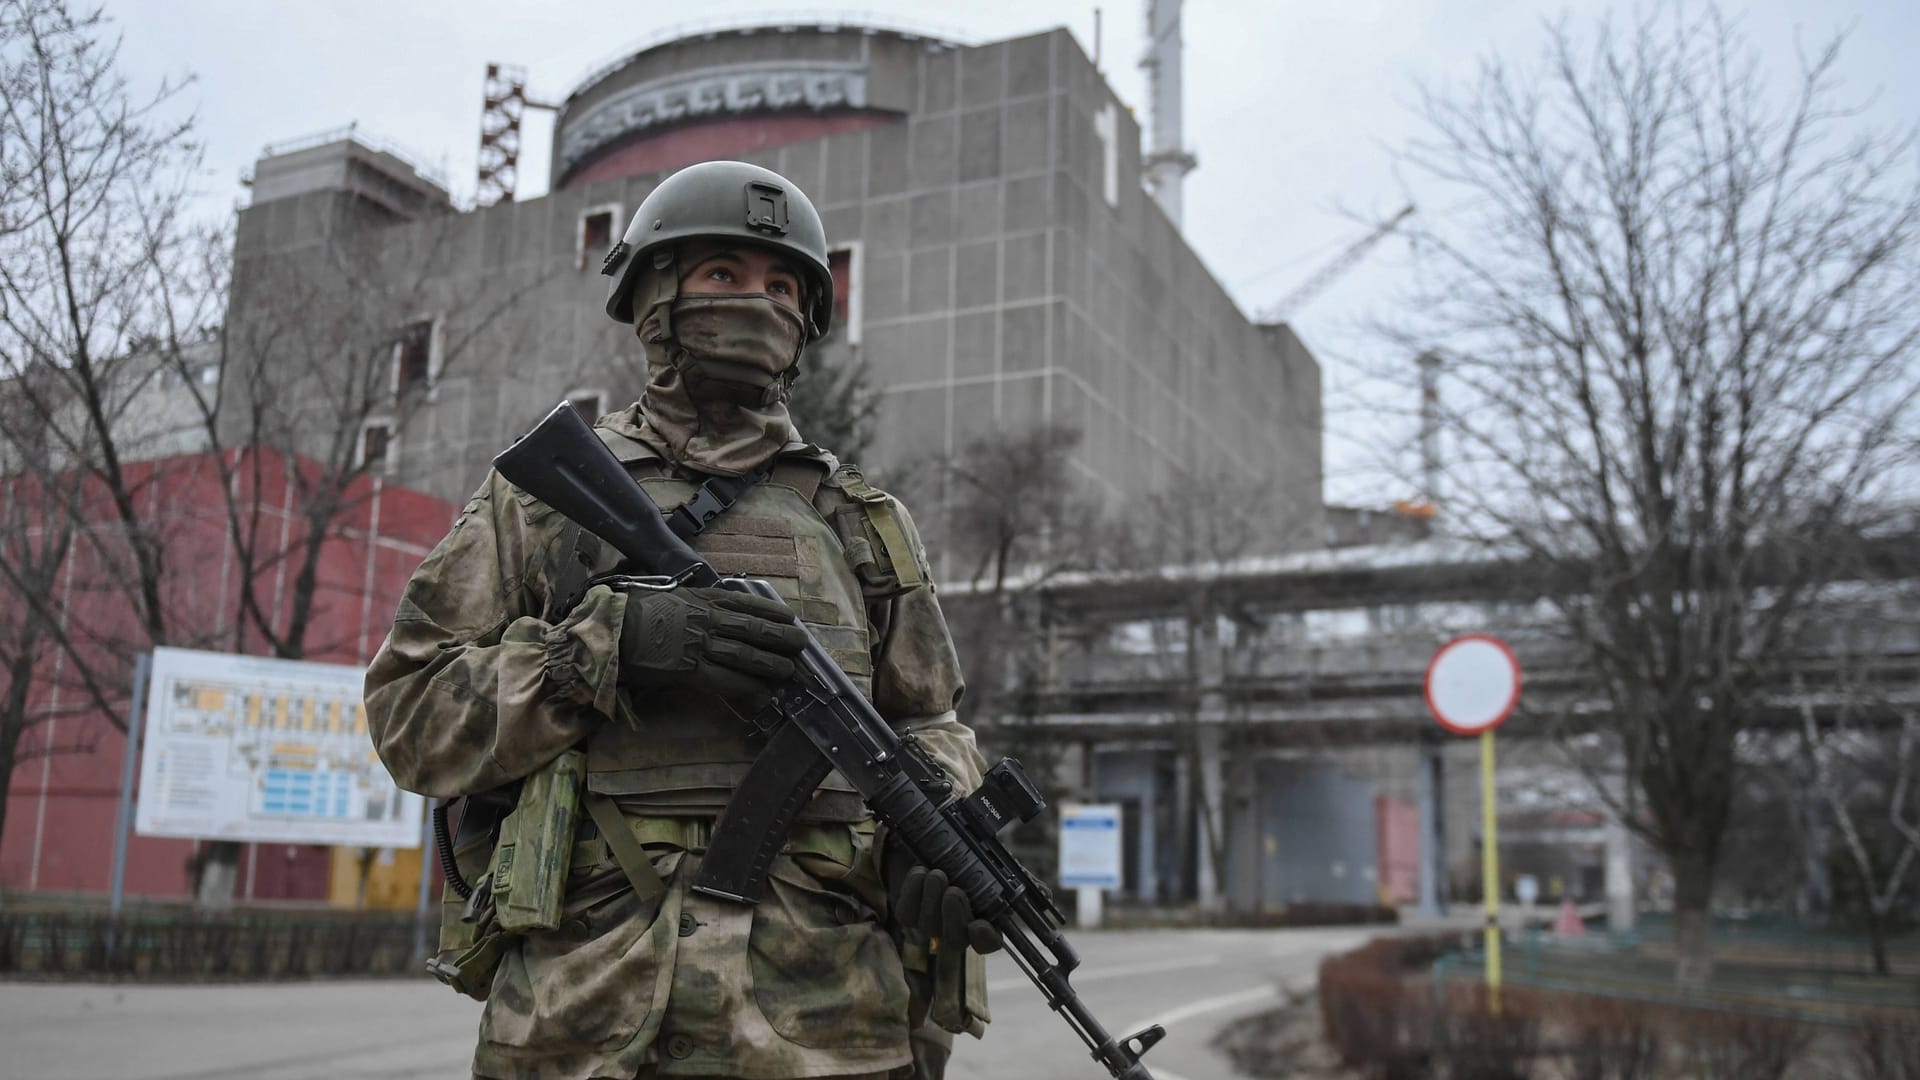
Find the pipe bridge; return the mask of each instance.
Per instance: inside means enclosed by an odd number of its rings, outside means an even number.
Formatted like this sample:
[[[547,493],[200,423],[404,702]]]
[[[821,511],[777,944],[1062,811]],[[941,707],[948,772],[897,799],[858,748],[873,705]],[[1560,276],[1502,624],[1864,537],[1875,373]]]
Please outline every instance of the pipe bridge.
[[[1505,557],[1459,541],[1427,540],[1413,543],[1334,549],[1212,565],[1167,567],[1150,573],[1068,574],[1041,581],[1020,581],[998,595],[964,585],[943,587],[941,595],[959,622],[1015,621],[1020,629],[996,635],[996,647],[1021,652],[1002,664],[995,710],[976,719],[983,731],[1020,723],[1067,739],[1149,743],[1164,739],[1170,725],[1199,722],[1232,728],[1238,741],[1265,746],[1416,742],[1434,729],[1423,699],[1424,670],[1437,646],[1469,630],[1495,633],[1513,646],[1525,673],[1525,694],[1503,733],[1525,736],[1582,732],[1602,725],[1612,706],[1582,648],[1567,638],[1552,602],[1576,588],[1575,576],[1524,558]],[[1847,580],[1829,587],[1842,595],[1841,615],[1814,620],[1804,641],[1761,679],[1759,725],[1798,726],[1805,706],[1825,720],[1848,708],[1866,722],[1887,722],[1901,706],[1920,707],[1920,619],[1903,619],[1900,592],[1920,580],[1920,535],[1865,541]]]

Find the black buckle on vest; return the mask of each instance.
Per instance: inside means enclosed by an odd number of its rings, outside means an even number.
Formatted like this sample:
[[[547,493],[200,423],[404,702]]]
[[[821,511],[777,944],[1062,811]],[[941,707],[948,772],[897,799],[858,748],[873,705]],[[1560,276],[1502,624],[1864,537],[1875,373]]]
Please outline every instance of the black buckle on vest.
[[[731,502],[721,499],[713,489],[714,481],[720,478],[713,478],[702,485],[687,502],[676,508],[671,516],[670,527],[684,539],[702,532],[707,524],[725,510]]]
[[[683,540],[688,540],[702,532],[711,521],[732,506],[748,488],[766,479],[771,473],[773,463],[769,462],[758,469],[741,477],[710,476],[685,503],[673,510],[668,516],[668,527]]]

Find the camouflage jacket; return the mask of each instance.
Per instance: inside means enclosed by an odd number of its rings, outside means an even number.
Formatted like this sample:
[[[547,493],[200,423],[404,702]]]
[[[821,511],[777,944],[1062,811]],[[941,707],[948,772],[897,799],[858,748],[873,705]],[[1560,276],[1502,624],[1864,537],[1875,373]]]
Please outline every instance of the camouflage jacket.
[[[884,905],[870,820],[811,826],[815,841],[775,860],[766,900],[754,907],[726,904],[687,890],[699,853],[650,845],[666,895],[641,902],[617,871],[575,866],[561,928],[524,937],[502,958],[484,1014],[473,1070],[478,1076],[548,1080],[657,1074],[770,1078],[884,1074],[909,1062],[905,984],[898,955],[881,922]],[[591,762],[602,743],[629,754],[651,736],[674,745],[686,696],[629,696],[617,680],[624,600],[598,585],[556,623],[544,619],[558,578],[564,519],[492,472],[405,588],[391,634],[369,668],[366,697],[371,734],[382,758],[402,788],[443,797],[489,790],[525,776],[567,748],[585,743]],[[837,536],[833,560],[798,557],[796,565],[854,585],[866,634],[823,639],[866,687],[877,709],[900,730],[910,730],[965,790],[977,783],[982,765],[971,731],[952,714],[962,686],[952,642],[928,579],[924,552],[903,506],[874,492],[823,451],[807,448],[782,457],[817,462],[823,480],[809,499],[777,484],[746,516],[747,498],[694,542],[723,572],[754,572],[756,537],[725,534],[721,522],[793,520],[786,535]],[[600,420],[600,435],[664,506],[663,467],[629,410]],[[768,574],[810,625],[828,619],[806,588]],[[883,499],[895,525],[846,512]],[[587,548],[595,572],[609,568],[616,555]],[[863,655],[841,655],[858,640]]]

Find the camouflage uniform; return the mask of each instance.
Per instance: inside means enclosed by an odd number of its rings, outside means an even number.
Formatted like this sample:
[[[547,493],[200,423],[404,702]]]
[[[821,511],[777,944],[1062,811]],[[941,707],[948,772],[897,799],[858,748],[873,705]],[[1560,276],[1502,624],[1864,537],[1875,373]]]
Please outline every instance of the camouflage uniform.
[[[588,790],[614,798],[667,884],[664,896],[641,901],[588,825],[576,847],[562,926],[509,944],[491,985],[474,1063],[475,1076],[548,1080],[649,1076],[824,1077],[902,1075],[908,1067],[907,988],[898,953],[886,930],[874,824],[843,780],[831,775],[773,867],[766,900],[753,908],[719,901],[688,890],[709,823],[761,745],[717,697],[672,688],[632,697],[617,683],[624,598],[599,585],[556,624],[543,619],[564,558],[561,516],[491,472],[451,530],[409,581],[390,636],[371,665],[367,682],[368,721],[381,756],[402,788],[442,797],[485,791],[521,778],[577,743],[588,752]],[[771,479],[753,487],[693,543],[722,573],[766,577],[895,728],[912,732],[964,789],[972,789],[983,766],[971,733],[952,713],[963,686],[949,633],[930,585],[923,550],[905,509],[816,447],[789,445]],[[597,432],[662,508],[676,506],[694,491],[644,438],[641,414],[632,408],[600,419]],[[618,555],[583,533],[578,553],[595,574],[612,569]]]

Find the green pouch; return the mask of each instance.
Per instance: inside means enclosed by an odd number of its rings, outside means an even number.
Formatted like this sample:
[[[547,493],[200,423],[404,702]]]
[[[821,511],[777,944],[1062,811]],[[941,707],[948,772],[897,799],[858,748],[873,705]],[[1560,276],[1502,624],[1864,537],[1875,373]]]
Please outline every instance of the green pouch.
[[[508,933],[553,930],[560,924],[566,879],[569,873],[585,777],[586,753],[576,749],[567,751],[525,779],[515,808],[502,822],[499,842],[494,851],[490,874],[497,926]]]
[[[493,974],[508,939],[495,922],[487,870],[496,839],[491,826],[468,829],[466,820],[453,841],[455,864],[463,881],[470,883],[474,896],[469,900],[449,886],[443,894],[438,949],[427,965],[428,971],[455,990],[481,1001],[488,998]],[[486,809],[467,806],[463,814],[485,814]]]

